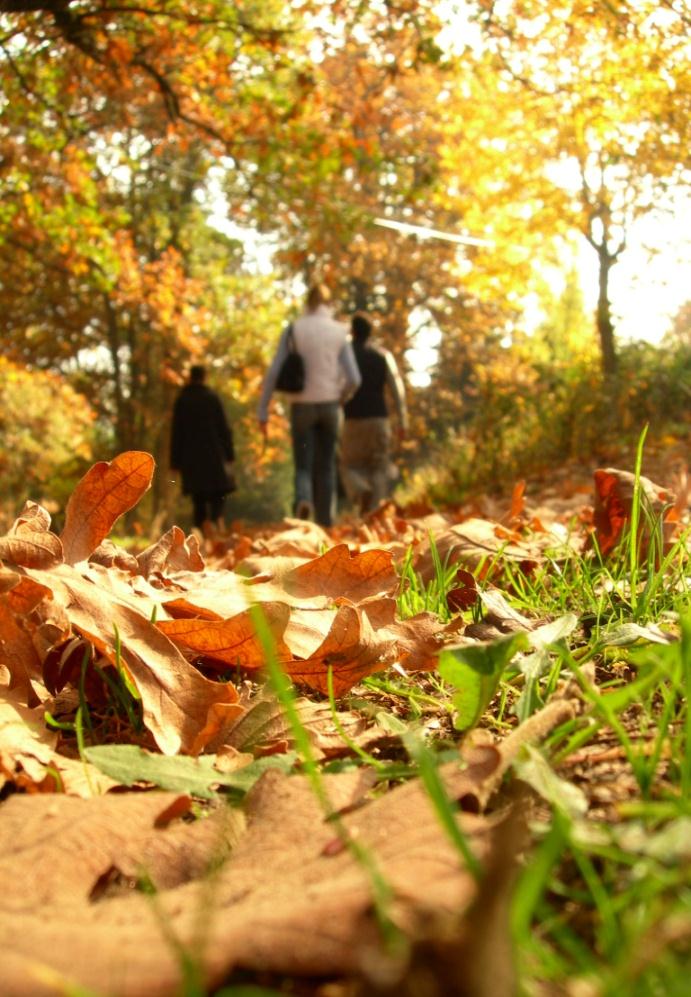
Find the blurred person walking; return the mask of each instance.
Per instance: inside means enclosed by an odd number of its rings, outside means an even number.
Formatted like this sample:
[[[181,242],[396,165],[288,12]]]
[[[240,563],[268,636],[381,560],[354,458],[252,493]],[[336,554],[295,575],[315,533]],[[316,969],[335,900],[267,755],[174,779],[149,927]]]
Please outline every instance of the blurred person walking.
[[[362,515],[374,508],[389,494],[391,475],[392,430],[386,394],[389,389],[397,413],[399,441],[407,432],[407,413],[404,384],[393,356],[387,349],[369,342],[372,329],[370,319],[359,313],[353,317],[351,325],[354,353],[361,376],[361,385],[353,396],[344,406],[344,422],[341,443],[340,463],[341,479],[348,498]]]
[[[181,473],[183,494],[191,496],[194,526],[206,533],[210,524],[222,529],[224,525],[223,519],[225,496],[235,490],[233,435],[219,395],[206,385],[206,368],[201,365],[193,365],[189,372],[189,379],[176,398],[173,410],[170,449],[170,468]]]
[[[322,526],[331,526],[335,515],[336,493],[336,448],[341,424],[341,405],[356,391],[361,379],[349,339],[347,324],[335,320],[330,304],[330,293],[324,285],[316,284],[308,290],[305,312],[285,329],[280,339],[276,353],[264,379],[258,410],[260,429],[267,438],[269,405],[281,368],[291,349],[296,349],[304,361],[304,385],[302,390],[287,395],[290,402],[290,421],[295,478],[293,511],[298,518],[313,519]]]

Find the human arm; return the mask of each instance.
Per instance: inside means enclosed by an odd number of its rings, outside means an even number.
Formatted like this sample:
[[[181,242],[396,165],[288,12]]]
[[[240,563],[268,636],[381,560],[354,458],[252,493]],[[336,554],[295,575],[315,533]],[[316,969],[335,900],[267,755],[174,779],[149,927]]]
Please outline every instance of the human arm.
[[[354,395],[361,383],[362,378],[357,363],[351,343],[347,340],[339,355],[339,366],[343,375],[344,382],[341,394],[341,403],[345,403]]]
[[[386,350],[382,350],[386,360],[386,382],[391,392],[398,418],[399,428],[400,435],[406,435],[408,427],[408,419],[404,383],[399,371],[393,354]]]
[[[279,341],[275,355],[265,375],[258,407],[258,418],[262,431],[266,436],[266,429],[268,421],[268,413],[271,397],[275,388],[280,369],[289,352],[289,337],[290,325],[283,332]]]

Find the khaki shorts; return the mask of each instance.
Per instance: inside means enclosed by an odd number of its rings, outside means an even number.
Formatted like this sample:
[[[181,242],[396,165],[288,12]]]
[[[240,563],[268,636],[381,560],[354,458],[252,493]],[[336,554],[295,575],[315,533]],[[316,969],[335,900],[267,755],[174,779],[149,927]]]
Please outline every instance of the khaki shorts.
[[[371,505],[376,506],[388,493],[390,464],[391,430],[389,419],[377,417],[364,419],[346,419],[343,424],[340,449],[340,466],[343,485],[350,500],[357,501],[368,492],[372,494]]]

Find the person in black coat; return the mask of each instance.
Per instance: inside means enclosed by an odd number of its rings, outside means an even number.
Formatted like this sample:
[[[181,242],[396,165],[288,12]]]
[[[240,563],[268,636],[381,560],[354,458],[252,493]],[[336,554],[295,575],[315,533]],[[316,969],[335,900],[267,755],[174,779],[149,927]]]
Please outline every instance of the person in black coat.
[[[205,384],[206,371],[202,365],[193,365],[190,370],[188,383],[183,387],[174,403],[171,435],[170,468],[181,473],[183,494],[190,495],[192,500],[194,525],[202,529],[207,522],[222,525],[225,496],[235,489],[233,477],[234,445],[232,432],[219,396]]]

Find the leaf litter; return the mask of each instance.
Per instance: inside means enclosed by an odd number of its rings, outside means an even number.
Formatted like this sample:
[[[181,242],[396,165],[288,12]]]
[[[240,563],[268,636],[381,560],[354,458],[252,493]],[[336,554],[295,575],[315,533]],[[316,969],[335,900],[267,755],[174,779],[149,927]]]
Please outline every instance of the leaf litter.
[[[516,489],[506,514],[491,519],[435,512],[414,518],[389,503],[361,522],[343,523],[329,532],[296,521],[203,541],[174,527],[149,547],[133,555],[109,539],[114,523],[144,495],[155,471],[150,455],[133,451],[90,469],[69,500],[61,537],[51,531],[49,513],[29,502],[0,544],[0,878],[4,884],[0,921],[11,941],[3,972],[3,994],[55,994],[83,988],[98,995],[177,994],[193,974],[198,992],[211,992],[244,972],[262,979],[330,979],[338,994],[408,992],[420,975],[433,979],[429,993],[514,993],[518,970],[509,939],[508,907],[514,880],[540,842],[539,820],[558,811],[581,828],[598,819],[621,823],[617,803],[641,799],[636,759],[648,757],[649,781],[660,798],[668,788],[669,748],[653,738],[650,721],[635,728],[636,697],[623,704],[624,738],[602,720],[607,684],[617,672],[605,668],[604,648],[627,656],[630,648],[679,646],[679,626],[621,619],[604,628],[596,662],[579,660],[588,627],[572,613],[522,611],[516,580],[565,569],[594,546],[603,557],[624,536],[635,494],[644,494],[660,517],[674,505],[676,515],[658,531],[667,546],[682,532],[686,513],[666,490],[611,468],[596,471],[592,507],[581,492],[560,519],[528,512],[524,487]],[[275,662],[294,684],[289,703],[266,675],[266,634]],[[648,519],[640,550],[653,548],[655,531]],[[263,640],[252,622],[258,606],[266,633]],[[482,978],[493,969],[494,990],[483,990]],[[421,609],[436,581],[438,599]]]

